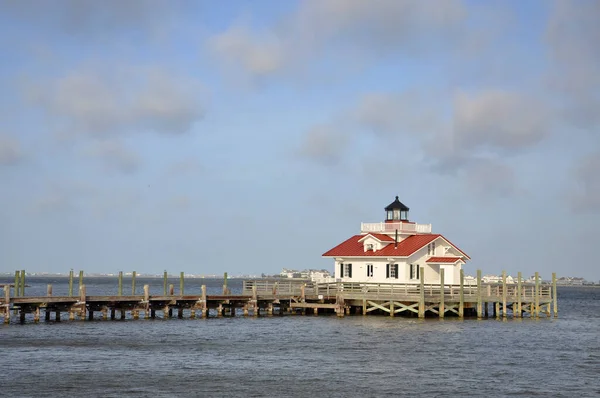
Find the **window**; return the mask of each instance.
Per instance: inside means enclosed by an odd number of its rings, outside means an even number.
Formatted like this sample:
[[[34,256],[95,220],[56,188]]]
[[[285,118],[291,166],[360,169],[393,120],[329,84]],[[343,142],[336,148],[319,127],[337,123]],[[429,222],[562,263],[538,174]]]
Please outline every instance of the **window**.
[[[367,264],[366,269],[367,275],[365,276],[369,277],[373,277],[373,264]]]
[[[366,245],[367,251],[373,251],[373,244],[368,244]]]
[[[398,271],[398,264],[386,264],[386,278],[391,278],[398,279],[399,274]]]
[[[387,213],[387,220],[392,220],[393,218],[393,212],[392,210],[388,210]]]
[[[350,278],[352,278],[352,264],[350,263],[345,263],[347,264],[341,263],[340,264],[340,271],[341,277]]]
[[[416,280],[420,279],[420,269],[418,264],[410,264],[410,279],[412,280]]]
[[[433,242],[429,244],[427,246],[428,255],[435,255],[435,242]]]

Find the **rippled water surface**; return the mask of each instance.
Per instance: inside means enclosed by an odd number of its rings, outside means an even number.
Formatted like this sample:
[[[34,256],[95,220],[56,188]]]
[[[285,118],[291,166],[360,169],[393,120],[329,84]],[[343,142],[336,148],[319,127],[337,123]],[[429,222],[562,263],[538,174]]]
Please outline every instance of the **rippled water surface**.
[[[319,316],[249,317],[197,319],[86,321],[41,322],[0,326],[0,366],[2,373],[0,396],[29,397],[83,396],[90,397],[150,396],[157,397],[189,396],[208,397],[303,397],[406,396],[546,396],[587,397],[600,396],[600,288],[559,288],[559,319],[483,320],[392,318],[384,316]],[[88,294],[107,294],[116,288],[115,280],[86,279]],[[47,279],[29,279],[27,294],[45,294]],[[200,282],[186,281],[186,294],[200,292]],[[54,281],[55,295],[68,291],[63,279]],[[152,293],[162,293],[162,279],[152,281]],[[218,291],[221,281],[213,281],[209,286],[209,293]],[[241,286],[239,281],[229,281],[235,293]]]

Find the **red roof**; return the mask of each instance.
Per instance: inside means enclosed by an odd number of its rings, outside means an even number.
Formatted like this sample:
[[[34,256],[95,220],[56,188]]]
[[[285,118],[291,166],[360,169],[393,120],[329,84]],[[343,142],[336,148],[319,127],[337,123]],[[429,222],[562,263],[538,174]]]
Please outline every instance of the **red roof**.
[[[366,235],[362,235],[362,238],[358,241],[361,241],[369,236],[371,236],[378,240],[382,242],[395,242],[395,239],[390,236],[385,234],[375,233],[367,233]]]
[[[364,245],[359,241],[366,235],[356,235],[352,237],[323,254],[324,257],[408,257],[440,236],[439,234],[421,234],[419,235],[412,235],[401,241],[396,245],[391,243],[379,250],[373,252],[371,251],[365,252]]]
[[[430,263],[454,263],[462,259],[459,257],[431,257],[425,262]]]

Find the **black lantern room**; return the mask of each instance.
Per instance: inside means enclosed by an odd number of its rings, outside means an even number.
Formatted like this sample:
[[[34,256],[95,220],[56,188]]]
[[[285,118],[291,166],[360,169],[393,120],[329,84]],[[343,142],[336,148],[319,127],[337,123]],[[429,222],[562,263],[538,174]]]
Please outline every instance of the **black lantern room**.
[[[386,207],[385,206],[386,216],[386,222],[393,222],[408,221],[408,216],[409,208],[399,201],[398,195],[396,196],[395,201]]]

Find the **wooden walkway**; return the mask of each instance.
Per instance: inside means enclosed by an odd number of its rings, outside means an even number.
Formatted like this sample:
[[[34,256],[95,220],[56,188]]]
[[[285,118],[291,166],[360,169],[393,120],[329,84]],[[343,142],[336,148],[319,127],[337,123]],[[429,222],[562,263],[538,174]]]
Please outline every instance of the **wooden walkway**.
[[[21,296],[11,297],[11,285],[4,285],[4,294],[0,301],[0,316],[8,325],[14,315],[23,324],[27,314],[33,314],[33,322],[39,322],[42,311],[46,321],[60,321],[62,314],[66,313],[71,321],[77,318],[93,320],[96,315],[104,319],[125,319],[128,311],[131,318],[155,318],[158,312],[164,318],[173,317],[176,310],[178,318],[215,317],[243,315],[247,316],[295,314],[320,314],[331,313],[341,317],[353,314],[383,314],[388,316],[405,315],[423,318],[433,316],[442,318],[447,314],[461,318],[466,317],[488,318],[491,312],[494,318],[519,317],[550,317],[553,308],[554,318],[558,316],[555,273],[551,284],[541,283],[536,272],[535,284],[522,284],[520,275],[516,284],[507,284],[505,273],[501,284],[481,284],[481,271],[478,271],[478,285],[425,284],[423,280],[416,284],[362,283],[313,283],[309,281],[285,280],[252,280],[244,281],[241,294],[231,294],[225,282],[221,295],[207,295],[204,284],[200,295],[175,295],[173,285],[169,285],[168,294],[151,295],[148,284],[144,286],[144,295],[122,295],[122,278],[119,279],[119,296],[87,296],[85,284],[80,284],[78,295],[52,296],[52,286],[48,285],[47,295],[36,297]],[[183,293],[183,278],[179,289]],[[461,270],[461,283],[464,278]]]

